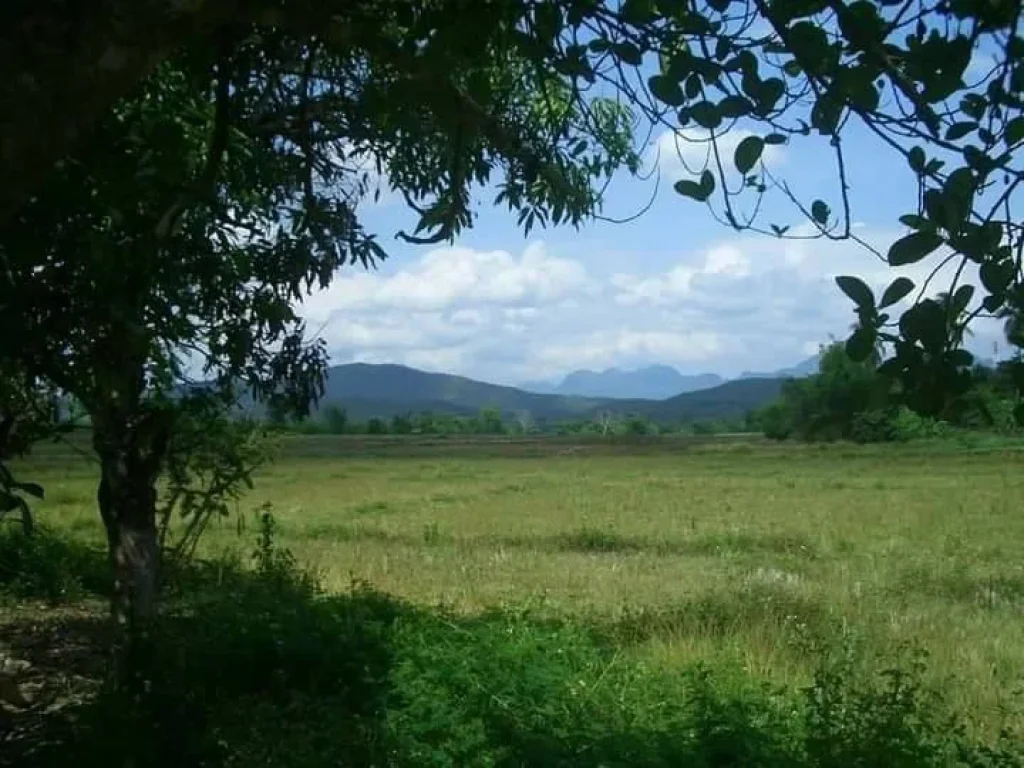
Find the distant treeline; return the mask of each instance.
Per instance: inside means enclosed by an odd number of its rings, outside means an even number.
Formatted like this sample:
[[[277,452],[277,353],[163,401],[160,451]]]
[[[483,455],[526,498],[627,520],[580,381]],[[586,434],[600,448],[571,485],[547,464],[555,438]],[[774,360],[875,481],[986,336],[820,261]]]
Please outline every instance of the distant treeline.
[[[895,380],[880,373],[878,356],[862,363],[851,360],[842,344],[834,344],[823,351],[818,374],[786,382],[776,402],[752,414],[750,422],[768,438],[818,441],[895,442],[942,436],[965,431],[981,431],[1012,435],[1020,432],[1021,418],[1024,414],[1014,381],[1024,376],[1024,360],[1009,360],[990,367],[977,365],[964,374],[962,391],[928,407],[912,401]]]
[[[704,435],[752,431],[757,428],[751,417],[674,423],[659,423],[641,415],[606,412],[593,417],[568,420],[535,420],[527,411],[509,415],[496,408],[485,408],[472,415],[460,415],[430,412],[408,413],[387,418],[373,418],[360,422],[350,418],[343,406],[328,403],[312,417],[297,421],[271,417],[269,424],[280,429],[307,434],[402,435],[574,435],[639,435],[684,434]]]

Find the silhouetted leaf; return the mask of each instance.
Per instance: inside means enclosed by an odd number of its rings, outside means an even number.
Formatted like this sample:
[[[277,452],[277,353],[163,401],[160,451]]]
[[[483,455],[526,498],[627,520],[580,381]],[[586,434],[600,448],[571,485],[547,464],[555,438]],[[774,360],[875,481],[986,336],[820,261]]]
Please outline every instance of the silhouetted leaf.
[[[889,249],[887,259],[890,266],[901,266],[914,263],[921,260],[944,243],[942,237],[932,232],[915,232],[896,241]]]
[[[670,106],[680,106],[686,100],[682,90],[678,82],[670,77],[663,75],[654,75],[648,79],[648,85],[652,95],[660,101]]]
[[[915,146],[908,152],[908,162],[912,170],[919,174],[925,170],[926,158],[924,151],[921,147]]]
[[[877,332],[872,328],[861,327],[857,329],[847,340],[845,347],[848,356],[855,362],[862,362],[868,359],[872,355],[877,337]]]
[[[933,227],[931,223],[927,218],[914,214],[907,214],[899,218],[899,221],[910,228],[919,230],[922,229],[932,229]]]
[[[4,513],[9,512],[15,509],[23,508],[25,504],[24,500],[13,494],[4,491],[0,491],[0,513]]]
[[[954,313],[958,314],[966,309],[974,295],[975,289],[973,285],[966,284],[959,287],[953,295],[951,302]]]
[[[879,304],[879,308],[884,308],[895,304],[907,296],[915,287],[914,282],[906,277],[899,277],[888,286],[883,293],[881,300]]]
[[[730,95],[721,101],[718,106],[722,116],[726,118],[737,118],[749,114],[752,108],[752,104],[745,97],[734,95]]]
[[[691,118],[699,125],[704,128],[711,130],[716,129],[721,123],[722,117],[716,105],[708,101],[702,101],[690,107],[689,112]]]
[[[812,203],[811,210],[811,214],[815,221],[820,224],[823,225],[827,223],[830,213],[830,208],[824,201],[816,200]]]
[[[984,287],[992,294],[1003,293],[1013,278],[1014,266],[1011,262],[1004,262],[986,261],[980,266],[979,276]]]
[[[26,493],[38,499],[44,499],[44,490],[42,486],[36,483],[28,482],[22,482],[12,485],[13,489]]]
[[[1004,139],[1008,146],[1012,146],[1024,140],[1024,116],[1018,116],[1008,122],[1005,127],[1004,132]]]
[[[968,135],[978,128],[978,122],[966,121],[952,124],[947,130],[945,136],[946,140],[951,141],[955,141]]]
[[[752,136],[748,136],[741,140],[737,146],[734,155],[734,161],[737,169],[740,173],[745,174],[753,168],[761,157],[764,147],[764,143],[760,137]]]
[[[981,120],[984,115],[987,106],[987,102],[985,98],[977,94],[967,94],[961,99],[960,106],[961,111],[966,115],[976,121]]]
[[[835,281],[844,294],[850,298],[858,308],[873,308],[875,304],[875,297],[869,286],[860,279],[853,276],[837,276]]]
[[[629,65],[638,66],[642,63],[642,54],[639,48],[635,45],[627,41],[623,41],[613,45],[612,49],[614,53],[620,60]]]
[[[691,180],[681,180],[676,182],[674,186],[675,191],[680,194],[702,202],[706,201],[714,191],[715,187],[715,180],[713,174],[709,171],[705,170],[702,175],[700,182],[695,182]]]

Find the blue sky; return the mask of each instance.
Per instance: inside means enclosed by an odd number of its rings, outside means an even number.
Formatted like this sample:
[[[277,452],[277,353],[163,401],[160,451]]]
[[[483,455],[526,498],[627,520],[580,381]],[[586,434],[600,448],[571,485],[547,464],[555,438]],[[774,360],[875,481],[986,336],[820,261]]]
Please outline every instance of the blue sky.
[[[334,362],[394,362],[501,383],[557,378],[574,369],[632,368],[651,363],[669,364],[686,373],[714,372],[728,377],[746,370],[769,370],[789,366],[812,354],[830,335],[844,338],[854,317],[851,305],[832,282],[836,274],[857,274],[879,292],[900,273],[920,284],[935,260],[896,272],[854,243],[819,240],[792,241],[732,231],[715,221],[705,206],[675,194],[671,183],[689,176],[671,133],[664,131],[652,137],[659,147],[660,190],[651,209],[630,223],[593,222],[581,228],[536,229],[525,237],[507,209],[492,207],[488,196],[481,196],[477,223],[451,246],[410,246],[393,237],[397,230],[411,230],[412,218],[396,195],[388,194],[362,211],[363,220],[392,256],[369,274],[357,266],[344,269],[329,289],[311,296],[301,311],[326,339]],[[855,226],[860,237],[883,251],[905,231],[897,218],[914,208],[914,180],[904,161],[863,130],[853,129],[844,138]],[[808,137],[771,150],[764,158],[771,172],[789,183],[805,204],[820,197],[837,210],[839,194],[832,151],[820,137]],[[654,178],[641,181],[617,177],[608,190],[604,214],[624,218],[641,209],[653,191]],[[758,221],[802,226],[803,216],[776,192]],[[989,357],[1000,338],[997,325],[980,323],[969,346]],[[681,155],[690,160],[703,158],[704,148],[683,142]],[[720,139],[728,157],[743,133]]]

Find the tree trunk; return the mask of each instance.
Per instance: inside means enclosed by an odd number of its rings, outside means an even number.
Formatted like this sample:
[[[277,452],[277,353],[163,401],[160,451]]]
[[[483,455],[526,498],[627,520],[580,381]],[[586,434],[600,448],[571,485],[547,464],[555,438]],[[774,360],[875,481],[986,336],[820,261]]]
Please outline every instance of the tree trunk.
[[[98,493],[98,500],[108,539],[108,550],[113,574],[112,615],[118,627],[132,633],[145,628],[155,614],[159,558],[154,489],[150,478],[125,476],[113,468],[104,467]]]
[[[97,498],[108,541],[108,552],[113,575],[112,616],[118,629],[130,636],[143,632],[155,616],[159,566],[159,552],[156,513],[156,482],[159,464],[148,452],[140,447],[137,431],[126,426],[123,430],[111,430],[101,425],[97,430],[94,438],[101,462],[101,476]]]

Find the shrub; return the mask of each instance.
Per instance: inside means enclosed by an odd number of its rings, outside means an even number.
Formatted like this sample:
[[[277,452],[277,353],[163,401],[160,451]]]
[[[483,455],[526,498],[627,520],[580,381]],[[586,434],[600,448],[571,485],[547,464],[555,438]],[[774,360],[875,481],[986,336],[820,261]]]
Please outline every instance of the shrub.
[[[273,516],[265,509],[252,572],[225,581],[231,588],[209,594],[161,620],[154,652],[142,672],[147,685],[141,693],[110,687],[79,710],[71,735],[44,739],[36,764],[65,765],[71,753],[79,764],[170,766],[187,765],[312,767],[341,765],[416,766],[578,766],[822,768],[886,766],[897,768],[1022,768],[1022,744],[1007,735],[987,745],[969,737],[962,723],[951,717],[941,697],[922,686],[923,659],[911,656],[881,675],[868,673],[847,644],[822,653],[822,665],[807,690],[784,690],[753,679],[740,668],[695,666],[681,671],[649,666],[642,658],[625,656],[598,630],[536,616],[530,609],[500,609],[473,618],[412,608],[358,584],[341,597],[321,594],[315,574],[301,570],[288,552],[275,545]]]
[[[25,535],[21,529],[0,531],[0,591],[18,599],[40,599],[54,604],[77,599],[90,592],[104,594],[109,591],[109,566],[104,551],[57,535],[42,527],[37,527],[32,536]]]

